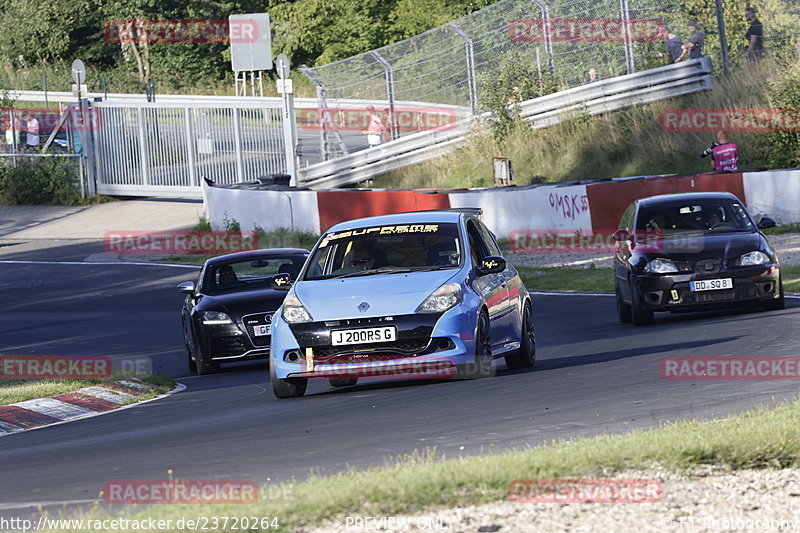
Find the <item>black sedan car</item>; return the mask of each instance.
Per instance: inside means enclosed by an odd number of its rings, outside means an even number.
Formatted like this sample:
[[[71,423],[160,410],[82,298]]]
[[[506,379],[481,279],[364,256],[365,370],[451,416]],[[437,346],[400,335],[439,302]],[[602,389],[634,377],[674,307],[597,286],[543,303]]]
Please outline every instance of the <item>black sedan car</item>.
[[[197,282],[187,281],[178,285],[178,291],[186,294],[181,314],[185,348],[189,369],[202,375],[217,371],[221,363],[253,359],[267,358],[270,350],[272,316],[282,303],[286,292],[275,285],[275,277],[295,279],[309,254],[305,249],[270,249],[233,253],[209,259],[201,270]]]
[[[656,311],[682,312],[734,306],[758,305],[766,309],[781,309],[785,305],[778,258],[761,230],[775,226],[775,221],[765,217],[756,224],[741,201],[734,194],[719,192],[662,195],[636,200],[627,208],[614,235],[616,246],[614,262],[617,309],[621,322],[639,325],[650,323]]]

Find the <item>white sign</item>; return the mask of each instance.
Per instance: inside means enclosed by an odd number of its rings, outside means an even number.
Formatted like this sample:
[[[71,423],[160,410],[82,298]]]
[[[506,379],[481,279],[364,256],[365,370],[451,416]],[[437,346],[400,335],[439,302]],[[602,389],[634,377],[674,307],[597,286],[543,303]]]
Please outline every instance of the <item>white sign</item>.
[[[270,26],[270,19],[267,13],[251,14],[230,15],[229,20],[229,35],[231,46],[232,68],[234,72],[268,70],[273,69]]]

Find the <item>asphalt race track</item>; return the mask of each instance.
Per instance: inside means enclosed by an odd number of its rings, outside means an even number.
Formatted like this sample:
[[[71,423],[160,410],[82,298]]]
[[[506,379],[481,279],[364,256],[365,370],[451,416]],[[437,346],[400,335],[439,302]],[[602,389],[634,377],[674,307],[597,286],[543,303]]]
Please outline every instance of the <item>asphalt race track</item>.
[[[1,324],[0,353],[53,355],[109,355],[116,361],[147,361],[156,372],[173,376],[188,387],[184,392],[119,412],[0,438],[0,511],[18,516],[35,512],[38,503],[50,507],[93,501],[107,480],[165,479],[170,468],[182,479],[236,479],[266,483],[359,467],[382,464],[387,458],[434,446],[449,457],[533,445],[555,438],[569,438],[653,426],[683,418],[719,416],[796,396],[797,381],[668,381],[660,377],[659,360],[666,356],[735,355],[796,356],[800,340],[800,299],[787,299],[787,310],[771,312],[722,312],[699,315],[657,315],[656,325],[638,328],[617,322],[613,296],[534,295],[538,362],[535,371],[511,372],[499,361],[497,377],[478,381],[374,381],[336,392],[323,380],[312,382],[304,399],[276,401],[269,386],[266,362],[226,366],[220,374],[200,377],[188,373],[184,359],[179,316],[181,296],[173,289],[178,282],[195,277],[197,269],[147,265],[0,263]],[[1,259],[41,261],[85,258],[94,248],[88,245],[21,254],[6,253]]]

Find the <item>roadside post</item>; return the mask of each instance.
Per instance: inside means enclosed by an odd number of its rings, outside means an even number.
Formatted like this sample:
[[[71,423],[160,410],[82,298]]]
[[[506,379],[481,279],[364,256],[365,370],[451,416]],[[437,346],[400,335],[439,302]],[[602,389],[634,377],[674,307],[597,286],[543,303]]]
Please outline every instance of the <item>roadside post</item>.
[[[88,128],[70,128],[72,131],[77,130],[82,147],[82,151],[81,158],[86,160],[82,167],[86,170],[88,192],[90,196],[96,196],[96,167],[94,157],[94,148],[92,136],[92,131]],[[72,88],[73,96],[78,97],[78,110],[80,119],[85,120],[89,115],[89,103],[88,98],[84,98],[83,95],[88,95],[87,85],[85,84],[86,78],[86,71],[84,63],[79,59],[75,59],[71,66],[71,75],[73,82]],[[70,127],[76,122],[74,117]],[[80,179],[83,179],[81,174]]]
[[[290,186],[297,187],[297,171],[298,167],[296,150],[297,138],[292,80],[289,78],[290,72],[290,64],[288,56],[282,53],[276,59],[276,68],[278,73],[277,88],[282,97],[282,102],[284,139],[284,143],[286,158],[287,172],[291,177]]]

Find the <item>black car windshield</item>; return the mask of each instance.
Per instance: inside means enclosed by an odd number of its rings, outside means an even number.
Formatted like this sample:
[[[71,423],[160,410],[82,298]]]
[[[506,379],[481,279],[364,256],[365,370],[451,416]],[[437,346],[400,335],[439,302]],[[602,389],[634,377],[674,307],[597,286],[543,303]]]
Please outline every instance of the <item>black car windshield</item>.
[[[280,273],[288,273],[292,279],[296,279],[308,254],[288,254],[286,255],[273,255],[215,263],[207,267],[203,281],[202,292],[210,294],[217,294],[248,290],[269,288],[272,277]]]
[[[405,273],[425,270],[455,268],[461,265],[463,252],[457,223],[419,223],[405,225],[379,224],[351,230],[326,233],[322,238],[310,261],[304,280],[310,280],[380,274]]]
[[[682,201],[672,201],[640,207],[636,225],[636,230],[657,231],[668,233],[698,232],[713,233],[742,232],[755,232],[756,228],[744,207],[739,201],[728,198],[709,198],[705,199],[693,199]]]

